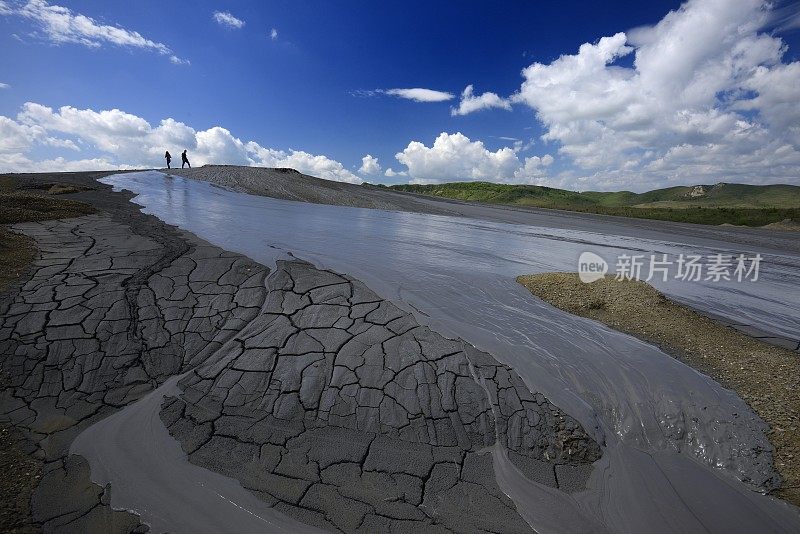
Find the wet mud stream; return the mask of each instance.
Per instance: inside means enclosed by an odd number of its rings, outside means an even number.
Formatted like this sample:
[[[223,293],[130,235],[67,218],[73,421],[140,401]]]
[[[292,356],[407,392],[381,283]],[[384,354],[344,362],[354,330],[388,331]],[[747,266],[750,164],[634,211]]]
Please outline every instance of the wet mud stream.
[[[601,223],[593,233],[449,217],[308,204],[235,193],[205,183],[147,172],[106,177],[102,182],[134,192],[143,210],[225,249],[246,255],[267,266],[290,254],[363,281],[375,292],[415,315],[421,323],[450,338],[460,337],[513,368],[531,389],[538,391],[582,424],[604,449],[585,491],[570,495],[528,482],[498,450],[493,453],[497,481],[515,503],[522,516],[538,531],[683,532],[796,532],[800,527],[799,510],[759,492],[775,482],[765,425],[737,395],[653,347],[588,320],[566,314],[538,300],[513,280],[518,275],[549,271],[575,271],[579,254],[594,251],[612,265],[621,253],[663,254],[762,253],[760,276],[757,282],[652,282],[659,289],[680,301],[779,336],[796,339],[800,336],[800,299],[790,298],[800,286],[800,257],[774,250],[745,250],[722,242],[701,246],[673,242],[670,235],[648,240],[604,234]],[[135,432],[136,425],[158,426],[156,392],[91,428],[73,444],[73,450],[89,458],[93,478],[119,489],[128,473],[103,463],[114,443],[103,443],[104,435]],[[153,490],[146,482],[128,487],[132,495],[113,489],[112,505],[136,509],[136,494]],[[197,492],[182,484],[186,507]]]

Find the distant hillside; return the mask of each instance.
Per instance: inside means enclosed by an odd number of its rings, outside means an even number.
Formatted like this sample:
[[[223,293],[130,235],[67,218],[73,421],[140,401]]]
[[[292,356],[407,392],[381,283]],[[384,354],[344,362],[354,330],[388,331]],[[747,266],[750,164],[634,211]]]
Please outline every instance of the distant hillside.
[[[588,212],[644,218],[711,224],[729,224],[761,226],[786,220],[800,221],[800,187],[789,185],[770,185],[762,186],[722,183],[711,185],[681,186],[655,190],[644,193],[634,193],[629,191],[613,192],[578,192],[541,186],[500,184],[483,182],[453,182],[433,185],[396,185],[390,187],[395,190],[466,201],[473,201]]]

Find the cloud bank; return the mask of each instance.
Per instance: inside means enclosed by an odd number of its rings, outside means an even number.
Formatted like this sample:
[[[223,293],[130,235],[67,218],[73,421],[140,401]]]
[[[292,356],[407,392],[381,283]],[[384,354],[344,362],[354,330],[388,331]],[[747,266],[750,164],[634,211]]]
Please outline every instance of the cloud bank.
[[[581,46],[576,54],[562,56],[548,64],[534,63],[522,71],[524,82],[510,101],[531,107],[546,130],[543,140],[558,144],[558,153],[574,164],[574,171],[561,179],[574,186],[590,184],[604,188],[633,187],[638,189],[682,183],[699,183],[711,181],[783,182],[800,183],[800,63],[782,61],[788,48],[778,36],[767,32],[776,20],[773,4],[757,0],[691,0],[665,16],[658,24],[612,35]],[[475,98],[469,86],[455,115],[469,113],[503,101],[491,92]],[[620,66],[618,59],[632,55],[632,67]],[[779,22],[786,27],[786,15],[781,15]],[[795,24],[796,13],[788,21]]]
[[[193,162],[197,165],[209,163],[294,168],[301,172],[331,180],[358,183],[363,181],[337,161],[322,155],[315,155],[299,150],[284,150],[264,147],[253,141],[244,142],[219,125],[200,132],[172,118],[164,119],[155,127],[143,118],[117,109],[97,111],[66,106],[56,110],[38,103],[26,102],[15,119],[0,115],[0,172],[32,172],[105,169],[149,168],[162,166],[164,150],[176,152],[188,149]],[[69,160],[60,157],[52,159],[36,160],[31,154],[42,147],[52,147],[80,153],[87,150],[101,153],[99,157]]]

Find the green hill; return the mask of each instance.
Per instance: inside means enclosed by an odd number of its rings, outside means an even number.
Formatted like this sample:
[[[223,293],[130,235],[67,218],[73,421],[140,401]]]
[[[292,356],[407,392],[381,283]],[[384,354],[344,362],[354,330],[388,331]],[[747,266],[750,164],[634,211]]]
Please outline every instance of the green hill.
[[[459,200],[557,209],[644,218],[710,224],[726,224],[761,226],[790,219],[800,223],[800,187],[791,185],[771,185],[761,186],[742,184],[720,183],[712,185],[680,186],[638,193],[628,191],[612,192],[578,192],[541,186],[502,184],[482,182],[453,182],[433,185],[416,185],[408,184],[390,186],[395,190]]]
[[[580,193],[559,189],[540,186],[499,184],[483,182],[455,182],[433,185],[399,185],[391,186],[392,189],[460,200],[507,204],[514,204],[547,207],[566,205],[591,205],[595,202],[585,197]]]

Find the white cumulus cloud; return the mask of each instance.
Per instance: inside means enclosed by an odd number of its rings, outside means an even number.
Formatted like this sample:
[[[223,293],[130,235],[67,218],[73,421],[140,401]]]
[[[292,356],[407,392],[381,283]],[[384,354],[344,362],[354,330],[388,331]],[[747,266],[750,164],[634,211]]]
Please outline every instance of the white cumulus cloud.
[[[385,176],[390,178],[400,176],[406,176],[408,175],[407,171],[394,171],[391,167],[386,169],[384,174]]]
[[[303,173],[330,180],[359,184],[363,180],[348,170],[339,162],[322,155],[314,155],[304,151],[294,150],[287,151],[260,147],[257,143],[249,142],[246,147],[253,165],[269,167],[284,167],[293,168]]]
[[[507,110],[511,110],[511,105],[509,101],[500,97],[496,93],[486,92],[478,96],[474,95],[473,85],[468,85],[461,94],[461,99],[458,108],[451,108],[451,115],[455,116],[460,115],[466,115],[473,112],[485,109],[496,108],[501,108]]]
[[[459,106],[450,111],[455,116],[493,107],[508,109],[512,103],[530,106],[545,129],[542,140],[556,145],[564,163],[573,165],[560,180],[584,187],[647,189],[685,183],[728,181],[759,183],[800,183],[800,61],[786,61],[787,46],[778,32],[800,26],[800,9],[763,0],[690,0],[667,14],[657,24],[611,35],[580,46],[577,53],[563,55],[549,63],[533,63],[522,71],[524,80],[517,92],[506,99],[492,92],[476,96],[471,85],[464,90]]]
[[[71,43],[93,48],[98,48],[106,44],[129,48],[135,48],[153,51],[170,58],[173,63],[189,63],[177,57],[167,45],[144,37],[140,33],[117,26],[102,24],[87,16],[74,12],[68,8],[56,5],[50,5],[46,0],[29,0],[25,2],[10,3],[6,2],[0,3],[0,15],[16,15],[32,21],[40,30],[39,36],[57,44]]]
[[[559,144],[559,153],[568,157],[577,166],[576,172],[607,188],[631,187],[638,189],[682,183],[700,183],[710,181],[746,181],[755,183],[800,182],[800,62],[783,62],[787,46],[778,36],[768,32],[773,4],[758,0],[690,0],[655,25],[604,37],[594,44],[584,43],[576,54],[564,55],[549,64],[535,63],[523,70],[524,81],[512,100],[530,106],[546,129],[544,140]],[[632,67],[619,66],[617,59],[633,54]]]
[[[377,158],[367,153],[362,159],[362,164],[358,172],[364,175],[378,175],[381,171],[381,167],[379,163]]]
[[[23,105],[15,119],[0,115],[0,172],[19,172],[53,170],[75,170],[125,168],[149,168],[162,165],[164,151],[180,152],[187,149],[194,164],[229,164],[294,168],[301,172],[326,179],[358,183],[363,181],[337,161],[322,155],[316,155],[303,151],[266,148],[253,141],[243,142],[224,127],[218,126],[198,131],[183,123],[167,117],[154,127],[145,119],[118,109],[96,111],[65,106],[56,110],[38,103],[28,102]],[[31,152],[37,145],[82,152],[87,149],[101,153],[99,157],[76,160],[62,157],[36,161],[31,158]]]
[[[0,89],[6,89],[10,88],[10,86],[9,84],[0,82]]]
[[[525,158],[523,166],[518,169],[514,172],[515,181],[528,182],[537,182],[542,178],[547,176],[546,168],[550,166],[554,162],[554,158],[548,153],[541,157],[535,156]]]
[[[242,20],[236,17],[229,12],[225,12],[215,11],[213,15],[214,20],[219,24],[224,27],[232,29],[240,29],[245,25],[245,21]]]
[[[270,31],[270,36],[271,40],[277,40],[278,38],[278,32],[276,28],[272,28]]]
[[[443,131],[435,140],[431,148],[418,141],[411,141],[404,150],[396,154],[396,159],[408,168],[408,174],[414,183],[432,183],[450,181],[529,182],[545,177],[543,169],[554,161],[551,155],[527,158],[524,163],[520,161],[514,148],[506,147],[491,152],[480,140],[473,141],[461,133],[450,134]]]
[[[27,151],[32,146],[32,133],[24,126],[5,116],[0,116],[0,153],[10,153]]]

